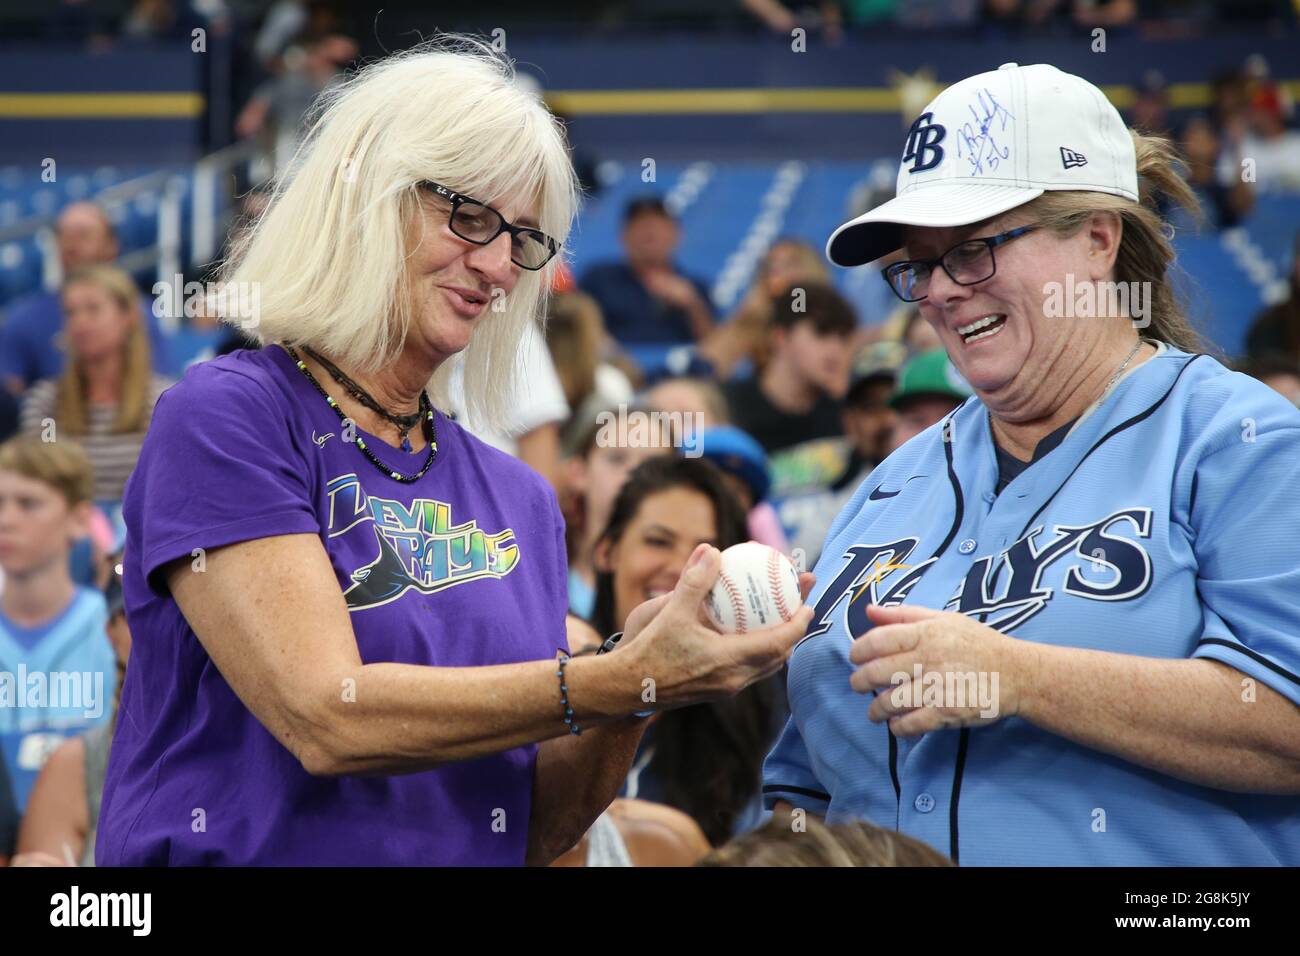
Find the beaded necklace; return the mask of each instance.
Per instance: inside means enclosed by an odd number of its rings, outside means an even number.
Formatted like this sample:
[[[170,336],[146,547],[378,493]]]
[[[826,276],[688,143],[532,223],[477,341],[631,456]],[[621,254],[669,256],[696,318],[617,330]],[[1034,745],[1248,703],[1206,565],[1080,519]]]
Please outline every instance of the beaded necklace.
[[[323,367],[354,399],[398,428],[401,440],[400,445],[403,451],[410,453],[412,448],[407,437],[410,430],[420,423],[423,417],[423,406],[413,414],[399,415],[391,413],[377,402],[374,398],[333,363],[310,347],[303,345],[303,352]]]
[[[423,477],[433,463],[437,452],[434,412],[426,394],[422,389],[419,400],[420,412],[424,419],[425,434],[429,444],[428,454],[425,462],[418,472],[412,475],[405,475],[392,469],[377,458],[361,437],[356,438],[355,443],[367,459],[378,469],[399,482],[412,483]],[[286,344],[285,348],[294,360],[297,367],[336,413],[344,427],[348,426],[350,420],[339,406],[335,399],[328,394],[311,372],[293,347]],[[380,413],[391,421],[397,418],[380,409]],[[410,442],[403,442],[408,448]]]

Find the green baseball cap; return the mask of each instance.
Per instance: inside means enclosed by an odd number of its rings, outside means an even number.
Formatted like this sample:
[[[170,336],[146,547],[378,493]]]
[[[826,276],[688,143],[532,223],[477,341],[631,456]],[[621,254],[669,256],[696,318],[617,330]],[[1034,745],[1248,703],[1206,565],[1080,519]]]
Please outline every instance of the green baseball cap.
[[[894,391],[888,402],[896,411],[912,399],[922,397],[939,397],[961,402],[973,394],[971,387],[952,364],[945,350],[937,349],[917,355],[904,364],[898,374]]]

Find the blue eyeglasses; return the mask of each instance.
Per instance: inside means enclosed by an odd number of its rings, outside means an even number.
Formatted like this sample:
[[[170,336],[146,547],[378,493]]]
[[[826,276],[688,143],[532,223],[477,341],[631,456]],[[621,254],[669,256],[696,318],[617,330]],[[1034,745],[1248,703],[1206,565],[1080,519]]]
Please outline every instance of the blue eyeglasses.
[[[1039,226],[1022,226],[994,236],[966,240],[954,246],[938,258],[926,260],[906,260],[891,264],[881,274],[897,296],[904,302],[916,302],[927,298],[929,280],[936,265],[941,266],[950,278],[959,285],[973,285],[991,278],[996,272],[994,248],[1035,230]]]

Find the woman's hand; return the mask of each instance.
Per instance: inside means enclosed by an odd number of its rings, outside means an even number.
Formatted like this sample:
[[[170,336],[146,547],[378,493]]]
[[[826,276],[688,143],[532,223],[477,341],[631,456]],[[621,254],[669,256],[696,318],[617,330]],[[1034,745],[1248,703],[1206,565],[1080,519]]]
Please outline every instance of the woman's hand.
[[[891,731],[898,736],[916,736],[932,730],[991,723],[1017,713],[1029,688],[1033,686],[1034,644],[1007,636],[963,614],[902,605],[890,607],[870,606],[867,613],[874,626],[851,644],[849,660],[859,666],[850,679],[851,688],[865,695],[882,688],[870,705],[868,716],[874,722],[888,720]]]
[[[624,657],[627,670],[640,684],[640,695],[648,710],[676,707],[734,695],[749,685],[779,671],[806,630],[812,618],[812,608],[804,604],[789,622],[743,635],[735,634],[722,635],[706,622],[701,605],[717,579],[720,569],[720,552],[710,545],[700,545],[692,556],[673,591],[639,605],[628,617],[618,655]],[[799,578],[805,599],[814,581],[810,573]]]

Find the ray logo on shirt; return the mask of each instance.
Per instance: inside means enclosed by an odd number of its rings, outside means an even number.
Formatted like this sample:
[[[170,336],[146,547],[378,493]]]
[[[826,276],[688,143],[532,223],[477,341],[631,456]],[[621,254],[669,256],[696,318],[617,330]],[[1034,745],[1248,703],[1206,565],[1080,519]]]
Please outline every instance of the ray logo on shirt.
[[[1044,610],[1054,595],[1054,589],[1043,584],[1044,573],[1059,559],[1074,556],[1061,578],[1061,592],[1097,601],[1127,601],[1148,592],[1153,580],[1151,555],[1134,539],[1151,537],[1152,510],[1148,508],[1127,508],[1094,522],[1077,526],[1055,525],[1047,535],[1042,525],[1032,528],[996,557],[986,555],[975,559],[943,609],[978,617],[1005,634]],[[832,614],[843,604],[845,630],[850,637],[861,635],[872,626],[865,612],[869,604],[901,605],[937,557],[910,562],[920,539],[908,536],[882,545],[852,545],[842,556],[844,564],[816,605],[814,620],[804,639],[825,633],[833,624]]]
[[[479,528],[476,521],[454,524],[451,503],[418,497],[409,503],[367,495],[355,473],[332,478],[327,487],[329,499],[329,537],[338,537],[365,523],[371,523],[378,548],[377,558],[351,572],[352,583],[344,592],[350,612],[383,605],[402,597],[410,588],[429,595],[456,585],[487,578],[503,578],[519,564],[519,547],[510,528],[493,533]]]

